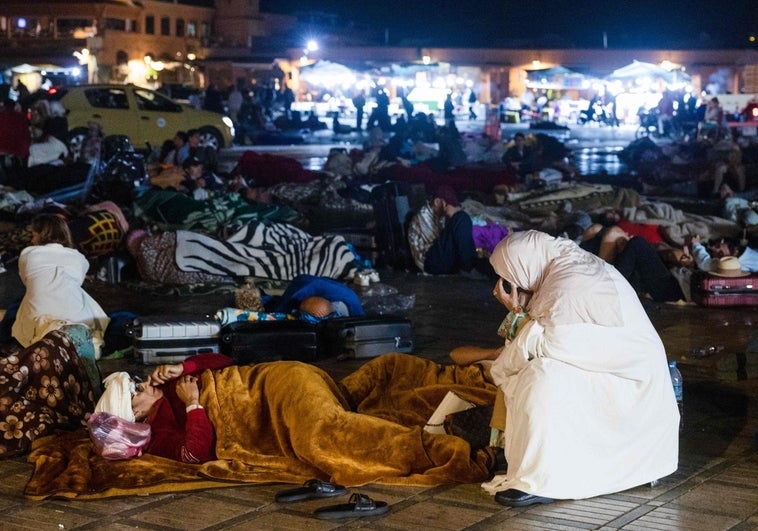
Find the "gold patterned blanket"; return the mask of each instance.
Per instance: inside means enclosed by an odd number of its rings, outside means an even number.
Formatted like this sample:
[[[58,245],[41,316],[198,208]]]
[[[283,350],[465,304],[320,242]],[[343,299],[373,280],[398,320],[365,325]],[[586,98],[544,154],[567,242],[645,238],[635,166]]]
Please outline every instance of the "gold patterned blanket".
[[[450,435],[433,435],[421,429],[449,390],[476,404],[494,404],[496,389],[481,366],[459,367],[442,365],[404,354],[389,354],[372,360],[337,384],[318,367],[302,363],[282,361],[249,366],[238,366],[203,373],[201,399],[217,432],[217,460],[200,465],[188,465],[149,455],[127,461],[107,462],[95,454],[85,433],[46,437],[37,441],[29,459],[36,466],[24,494],[37,499],[53,496],[86,499],[123,495],[192,490],[239,483],[287,482],[301,483],[310,478],[320,478],[351,486],[373,483],[426,486],[448,483],[479,483],[488,477],[492,460],[484,451],[472,452],[466,440]]]

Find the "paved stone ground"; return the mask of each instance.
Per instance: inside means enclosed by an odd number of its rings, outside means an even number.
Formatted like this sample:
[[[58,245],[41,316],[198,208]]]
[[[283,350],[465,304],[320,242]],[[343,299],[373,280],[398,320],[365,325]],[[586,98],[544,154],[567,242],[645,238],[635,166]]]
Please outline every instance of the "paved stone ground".
[[[758,528],[758,367],[756,350],[758,313],[755,309],[707,309],[689,306],[645,304],[664,341],[670,358],[679,360],[685,380],[685,423],[681,438],[679,470],[653,487],[648,485],[597,498],[516,509],[501,507],[477,485],[413,488],[370,485],[358,490],[391,505],[386,516],[330,522],[313,518],[314,509],[332,502],[314,501],[285,505],[274,503],[274,494],[284,485],[252,485],[189,493],[83,502],[50,500],[36,503],[23,498],[22,491],[32,469],[22,458],[0,461],[0,528],[4,530],[27,529],[181,529],[204,530],[227,529],[326,529],[365,527],[371,529],[640,529],[745,530]],[[415,325],[417,355],[445,363],[450,349],[461,344],[498,345],[495,331],[502,314],[492,299],[490,281],[456,277],[434,277],[380,270],[382,282],[398,289],[400,293],[415,295],[415,304],[409,314]],[[207,313],[221,307],[224,295],[154,296],[122,287],[93,282],[85,286],[108,311],[131,310],[142,315],[182,312]],[[329,360],[319,364],[338,379],[359,366],[362,362]],[[116,370],[148,371],[130,359],[101,361],[104,374]],[[725,347],[716,357],[697,360],[688,355],[693,347],[707,343]],[[4,303],[14,294],[13,282],[4,276],[0,292],[0,302]],[[748,379],[738,380],[738,368],[743,357]]]

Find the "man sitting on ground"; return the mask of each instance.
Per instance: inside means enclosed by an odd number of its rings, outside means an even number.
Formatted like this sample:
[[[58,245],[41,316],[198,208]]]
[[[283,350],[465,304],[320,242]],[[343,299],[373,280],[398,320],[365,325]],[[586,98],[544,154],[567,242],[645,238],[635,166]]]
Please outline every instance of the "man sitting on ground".
[[[432,211],[437,218],[444,218],[444,226],[439,235],[426,252],[423,264],[423,271],[430,274],[454,274],[464,272],[470,272],[476,265],[477,254],[473,238],[472,221],[469,215],[463,211],[455,192],[452,188],[446,185],[442,185],[437,189],[432,202]]]

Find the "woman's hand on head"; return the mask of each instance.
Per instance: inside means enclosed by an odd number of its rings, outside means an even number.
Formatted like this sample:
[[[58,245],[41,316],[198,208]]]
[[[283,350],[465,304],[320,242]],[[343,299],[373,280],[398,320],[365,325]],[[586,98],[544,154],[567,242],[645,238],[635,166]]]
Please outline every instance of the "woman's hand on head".
[[[493,290],[493,295],[500,303],[504,305],[509,312],[515,309],[520,308],[518,288],[514,285],[511,284],[511,288],[510,293],[507,293],[504,286],[505,280],[501,278],[502,279],[498,279]]]
[[[150,374],[150,383],[153,385],[161,385],[178,378],[183,374],[184,367],[182,363],[173,364],[160,365]]]
[[[199,388],[197,382],[197,377],[189,375],[184,375],[177,380],[176,389],[177,397],[187,406],[194,404],[199,404]]]

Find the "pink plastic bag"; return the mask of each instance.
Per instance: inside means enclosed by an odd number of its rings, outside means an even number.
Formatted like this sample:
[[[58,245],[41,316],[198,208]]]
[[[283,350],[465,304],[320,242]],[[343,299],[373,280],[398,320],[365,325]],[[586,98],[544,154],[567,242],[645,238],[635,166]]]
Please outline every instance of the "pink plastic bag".
[[[99,412],[91,415],[88,421],[90,437],[98,454],[105,459],[112,460],[121,460],[140,456],[144,447],[150,442],[151,436],[150,424],[131,422],[106,412]]]

